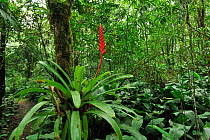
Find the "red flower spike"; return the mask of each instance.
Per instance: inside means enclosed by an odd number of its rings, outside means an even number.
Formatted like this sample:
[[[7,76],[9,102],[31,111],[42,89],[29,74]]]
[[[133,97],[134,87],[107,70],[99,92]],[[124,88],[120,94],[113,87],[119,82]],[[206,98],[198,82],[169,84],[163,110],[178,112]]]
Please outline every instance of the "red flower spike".
[[[101,53],[105,51],[104,48],[105,50],[105,45],[106,45],[104,41],[104,36],[102,24],[100,24],[99,27],[99,50]]]
[[[99,27],[98,32],[99,30],[99,45],[100,57],[100,61],[98,67],[98,71],[97,69],[95,77],[97,77],[102,64],[103,56],[106,51],[105,49],[106,43],[104,41],[104,34],[102,24],[100,24]]]

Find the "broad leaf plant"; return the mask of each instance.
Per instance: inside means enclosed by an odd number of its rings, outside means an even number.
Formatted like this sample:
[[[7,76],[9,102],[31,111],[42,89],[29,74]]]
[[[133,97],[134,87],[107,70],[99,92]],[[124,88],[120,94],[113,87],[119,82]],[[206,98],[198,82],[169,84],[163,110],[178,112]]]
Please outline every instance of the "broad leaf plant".
[[[115,110],[120,111],[127,114],[131,117],[135,119],[138,115],[132,110],[120,104],[113,100],[112,101],[103,99],[99,100],[99,96],[100,97],[106,94],[107,95],[118,97],[114,92],[125,88],[133,88],[131,87],[120,87],[101,92],[98,92],[103,86],[111,83],[121,79],[133,77],[129,74],[125,75],[121,74],[117,74],[111,75],[111,72],[106,72],[100,75],[98,75],[102,62],[102,58],[105,52],[105,45],[102,26],[100,23],[99,30],[99,37],[100,62],[95,77],[92,79],[87,79],[83,78],[84,66],[76,66],[72,79],[59,65],[52,61],[48,60],[48,62],[40,61],[39,63],[43,66],[56,77],[57,81],[45,79],[46,80],[39,80],[45,85],[43,86],[48,86],[50,90],[39,88],[31,88],[23,90],[16,94],[15,96],[19,96],[19,100],[26,96],[31,92],[42,92],[47,93],[50,97],[48,101],[43,101],[44,97],[40,97],[38,102],[25,116],[22,120],[19,125],[12,133],[9,138],[9,140],[15,139],[19,140],[21,135],[23,132],[26,125],[31,122],[35,122],[37,128],[39,128],[37,134],[35,134],[37,140],[40,138],[44,122],[48,118],[53,116],[55,120],[54,123],[54,130],[53,134],[56,139],[61,140],[71,139],[72,140],[88,140],[88,120],[88,115],[96,115],[102,118],[108,122],[112,127],[116,134],[119,140],[122,140],[122,133],[119,125],[115,122],[116,115]],[[53,106],[51,109],[47,109],[46,104]],[[41,108],[42,112],[37,111]]]

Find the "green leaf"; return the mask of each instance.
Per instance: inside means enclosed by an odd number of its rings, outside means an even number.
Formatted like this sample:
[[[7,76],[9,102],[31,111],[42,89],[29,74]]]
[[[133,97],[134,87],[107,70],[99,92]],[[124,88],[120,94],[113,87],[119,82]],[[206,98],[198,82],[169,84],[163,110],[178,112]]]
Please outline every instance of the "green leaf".
[[[82,101],[89,99],[87,98],[95,99],[100,96],[104,95],[105,94],[109,94],[117,97],[118,98],[120,97],[114,93],[111,93],[118,90],[124,89],[135,88],[133,87],[119,87],[121,88],[117,88],[106,91],[99,94],[93,95],[92,96],[92,92],[88,93],[85,97],[83,97]]]
[[[33,121],[32,127],[32,131],[34,131],[39,128],[42,123],[43,123],[46,118],[47,117],[49,116],[38,116],[35,121]]]
[[[19,139],[20,135],[22,134],[24,129],[26,125],[27,124],[29,123],[31,118],[37,110],[47,103],[48,103],[48,101],[45,101],[41,102],[35,105],[24,117],[17,128],[13,131],[9,138],[9,140],[12,140],[15,135],[16,139]]]
[[[59,115],[56,120],[54,124],[54,131],[56,139],[60,139],[60,129],[59,128],[61,120],[61,116]]]
[[[70,124],[71,132],[71,136],[72,140],[81,140],[81,132],[82,132],[80,124],[80,116],[79,111],[74,111],[72,112],[71,121],[71,126]]]
[[[203,140],[208,140],[210,137],[210,127],[205,127],[207,128],[204,128],[203,132],[203,136],[201,136],[205,139]]]
[[[195,116],[193,111],[191,110],[187,110],[183,112],[185,113],[184,114],[195,124],[196,124],[195,120]]]
[[[12,132],[9,138],[9,140],[14,140],[12,139],[16,136],[17,130],[17,128],[15,128]],[[19,140],[19,139],[18,135],[15,139],[15,140]]]
[[[113,134],[107,135],[105,140],[117,140],[119,138],[115,135],[117,134],[111,133]],[[125,140],[131,140],[129,139],[122,139]],[[124,137],[125,136],[121,137],[124,138]],[[100,139],[95,139],[98,140]],[[135,138],[135,140],[136,140],[136,139]]]
[[[123,136],[123,140],[138,140],[138,139],[132,136],[124,135]],[[108,140],[110,140],[109,138]]]
[[[143,116],[139,116],[138,114],[137,119],[133,119],[132,122],[132,127],[136,129],[138,132],[141,127],[143,123]]]
[[[43,128],[46,122],[45,122],[49,117],[57,115],[58,114],[54,112],[54,108],[53,107],[50,111],[49,108],[47,111],[39,113],[32,118],[31,120],[34,118],[36,118],[37,121],[33,121],[33,124],[36,124],[31,127],[34,128],[38,130],[37,135],[37,136],[36,140],[40,138],[40,137],[44,135],[41,135]],[[55,138],[55,136],[53,131],[53,135]],[[46,110],[44,109],[46,108],[42,109],[42,110]],[[43,117],[45,118],[42,118]],[[45,120],[42,120],[43,119]]]
[[[181,92],[178,90],[173,90],[172,92],[171,90],[171,95],[172,93],[175,98],[180,98],[181,96]]]
[[[111,117],[114,117],[112,118],[116,117],[114,112],[112,108],[107,104],[101,101],[95,100],[86,102],[84,103],[88,103],[93,105],[105,112]]]
[[[112,92],[123,89],[127,89],[136,88],[134,87],[119,87],[121,88],[116,88],[108,90],[99,94],[92,96],[95,98],[96,98],[102,95],[106,94],[110,94]],[[115,94],[115,93],[114,92],[114,94]]]
[[[56,66],[63,74],[68,81],[70,85],[71,88],[73,88],[73,85],[71,80],[68,74],[56,63],[50,60],[48,60],[48,61]]]
[[[111,71],[107,72],[106,72],[98,76],[89,82],[88,84],[84,89],[83,93],[84,93],[85,96],[87,92],[88,93],[93,87],[94,86],[96,86],[94,85],[106,75],[111,73],[109,72]]]
[[[137,114],[131,109],[122,105],[112,104],[109,105],[112,107],[117,108],[122,110],[122,109],[126,111],[127,112],[133,113],[134,115],[138,116],[138,114]]]
[[[185,131],[186,133],[190,130],[191,126],[182,125],[182,124],[175,123],[171,121],[170,120],[170,125],[174,127],[170,128],[169,133],[173,138],[178,140],[180,138],[184,135]]]
[[[43,101],[45,97],[48,97],[45,95],[43,95],[39,98],[38,103]]]
[[[80,65],[76,66],[74,74],[74,87],[79,93],[81,89],[81,85],[83,74],[84,66],[78,66]]]
[[[116,133],[118,137],[119,140],[122,140],[122,135],[121,131],[119,127],[113,118],[112,118],[104,112],[102,111],[96,110],[92,110],[94,111],[89,111],[85,113],[92,113],[98,115],[106,120],[112,127]]]
[[[183,112],[185,113],[183,114],[185,114],[195,125],[197,120],[195,120],[195,115],[193,111],[191,110],[187,110]],[[198,117],[198,121],[201,128],[204,126],[204,125],[201,119],[199,118]]]
[[[62,131],[62,135],[61,140],[66,140],[66,139],[68,128],[69,124],[68,126],[69,122],[67,117],[66,122]]]
[[[156,118],[158,119],[154,119],[149,122],[149,125],[157,125],[161,123],[165,118]]]
[[[38,62],[41,64],[45,67],[57,77],[63,84],[66,88],[66,89],[70,91],[70,89],[68,85],[62,77],[61,75],[60,77],[60,75],[52,66],[45,62],[41,61]]]
[[[71,93],[73,101],[75,107],[78,108],[80,107],[81,103],[80,93],[77,91],[71,91]]]
[[[194,77],[199,79],[200,77],[200,75],[194,71],[193,73]]]
[[[167,132],[157,126],[153,125],[148,125],[146,126],[152,127],[156,129],[164,135],[171,140],[174,140],[172,136]]]
[[[92,88],[91,92],[93,92],[103,86],[106,85],[105,82],[110,79],[116,76],[120,75],[122,74],[115,74],[111,75],[105,78],[100,81]]]
[[[30,89],[25,89],[18,92],[18,93],[11,97],[9,98],[13,98],[19,95],[21,96],[18,98],[18,102],[19,101],[25,96],[28,95],[29,92],[44,92],[50,94],[51,94],[49,90],[42,89],[38,88],[28,88]]]
[[[6,22],[8,19],[9,23],[10,23],[16,27],[17,28],[18,27],[19,29],[19,24],[17,20],[12,16],[11,17],[10,13],[6,12],[1,8],[3,7],[0,8],[0,12],[1,16],[5,19]],[[7,9],[7,11],[8,11],[8,10]]]
[[[68,136],[67,134],[68,138],[71,138],[71,126],[70,128],[71,124],[71,117],[70,110],[67,110],[66,112],[68,124],[68,132],[67,130]]]
[[[63,92],[61,93],[65,94],[63,95],[67,97],[68,96],[69,98],[70,94],[70,92],[64,87],[62,87],[64,86],[59,83],[51,80],[43,80],[47,82],[46,84],[45,82],[45,86],[53,86],[57,88],[61,91]],[[68,94],[69,94],[69,95],[68,95]]]
[[[86,140],[88,139],[88,120],[86,115],[83,115],[82,117],[83,131],[83,139]]]
[[[197,115],[200,117],[198,118],[204,119],[208,118],[210,116],[210,112],[206,112],[203,114]]]
[[[205,128],[209,127],[210,129],[210,122],[205,122],[204,128]]]
[[[107,77],[97,83],[93,88],[89,94],[88,92],[88,96],[89,96],[96,90],[103,86],[115,81],[118,80],[122,79],[128,77],[126,78],[133,77],[132,75],[128,76],[129,75],[125,76],[120,73],[118,74],[114,74]],[[108,79],[114,78],[113,77],[117,76],[119,76],[113,79],[111,80]],[[108,80],[109,80],[110,81],[106,81]],[[120,76],[118,75],[122,75]]]
[[[53,131],[52,133],[46,134],[40,136],[39,139],[43,139],[47,140],[51,139],[55,139],[55,135]],[[34,135],[27,136],[26,139],[29,140],[37,140],[38,134],[34,134]]]
[[[122,123],[121,128],[132,134],[132,136],[136,137],[138,140],[146,140],[148,139],[144,136],[137,130],[136,129],[125,124],[123,124]]]
[[[128,78],[130,78],[134,76],[130,74],[125,74],[127,75],[122,75],[115,78],[105,83],[105,85],[118,80]]]

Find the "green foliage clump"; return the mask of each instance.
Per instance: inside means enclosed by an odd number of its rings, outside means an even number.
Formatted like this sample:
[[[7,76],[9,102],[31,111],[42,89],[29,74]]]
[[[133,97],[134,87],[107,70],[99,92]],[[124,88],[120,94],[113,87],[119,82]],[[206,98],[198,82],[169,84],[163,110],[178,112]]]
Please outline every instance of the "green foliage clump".
[[[32,121],[35,121],[34,125],[37,127],[38,133],[32,136],[39,138],[47,136],[41,134],[44,121],[51,117],[55,117],[54,124],[54,131],[52,132],[57,139],[70,139],[74,140],[83,139],[88,139],[88,116],[93,114],[98,116],[106,120],[112,127],[116,133],[119,139],[122,139],[122,134],[120,128],[116,122],[113,118],[117,118],[116,117],[114,110],[121,111],[125,113],[125,111],[134,115],[135,117],[129,114],[126,114],[133,118],[138,116],[134,111],[128,108],[118,104],[111,100],[98,100],[101,96],[105,95],[116,95],[112,93],[117,90],[126,89],[131,87],[123,87],[115,88],[102,92],[98,91],[101,87],[117,80],[132,77],[132,75],[125,75],[117,74],[109,76],[103,79],[102,78],[111,73],[109,72],[102,74],[91,80],[83,79],[83,74],[84,66],[77,66],[75,69],[73,80],[67,75],[61,67],[54,62],[50,61],[58,70],[57,71],[50,65],[42,61],[40,63],[44,66],[53,74],[57,77],[59,82],[57,82],[50,80],[39,80],[45,83],[44,86],[49,86],[50,90],[35,88],[31,88],[23,90],[16,94],[15,96],[20,95],[19,100],[28,94],[28,92],[44,92],[51,96],[51,100],[43,101],[45,98],[44,96],[40,97],[38,103],[28,112],[20,123],[18,127],[13,131],[9,139],[15,138],[18,139],[23,132],[25,125]],[[33,116],[40,108],[48,104],[48,106],[42,109],[43,111]],[[124,126],[127,130],[129,126],[128,126]],[[65,79],[60,75],[64,75]]]
[[[165,87],[161,87],[158,85],[148,89],[149,84],[140,81],[132,82],[127,81],[128,86],[137,87],[134,89],[130,89],[119,92],[116,94],[120,97],[122,104],[134,109],[140,115],[142,115],[142,119],[143,123],[139,131],[143,135],[148,139],[152,139],[155,137],[158,139],[169,139],[173,140],[180,139],[195,139],[199,138],[206,139],[210,137],[208,132],[210,119],[208,115],[210,111],[209,106],[209,101],[210,101],[208,93],[209,86],[208,83],[208,77],[199,75],[200,74],[193,72],[195,73],[188,73],[184,75],[177,80],[166,84]],[[193,81],[189,80],[193,77]]]
[[[0,128],[2,131],[0,133],[0,138],[2,137],[6,137],[8,134],[8,129],[11,122],[10,121],[11,117],[15,114],[15,110],[17,107],[17,106],[14,100],[11,100],[8,96],[7,98],[8,94],[4,99],[3,97],[3,101],[1,107],[3,109],[2,112],[3,112],[2,114],[2,118],[0,120]]]

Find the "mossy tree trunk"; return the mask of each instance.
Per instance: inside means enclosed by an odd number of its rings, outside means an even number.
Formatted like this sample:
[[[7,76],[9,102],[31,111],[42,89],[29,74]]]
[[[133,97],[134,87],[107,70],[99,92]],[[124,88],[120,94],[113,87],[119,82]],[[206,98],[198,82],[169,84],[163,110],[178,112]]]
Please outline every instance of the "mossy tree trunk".
[[[1,41],[0,44],[0,106],[2,105],[2,100],[5,94],[5,56],[6,40],[6,24],[4,20],[3,19],[3,18],[0,19],[1,23],[0,22],[1,26],[0,24],[1,28],[1,33],[0,38],[1,36],[0,41]],[[0,119],[2,118],[2,107],[0,107]],[[0,130],[1,132],[1,128],[0,126]]]
[[[56,63],[61,66],[64,71],[70,76],[72,75],[71,72],[73,65],[73,40],[70,25],[71,12],[71,8],[73,3],[73,0],[47,0],[48,7],[50,11],[50,14],[49,19],[51,28],[54,33],[54,41],[56,57]],[[65,123],[67,118],[65,116],[62,121],[63,123],[64,125]],[[72,139],[67,136],[66,140],[67,139]],[[58,81],[60,80],[56,79],[54,79]],[[63,78],[65,79],[64,75]]]
[[[48,7],[50,11],[50,15],[49,19],[51,27],[54,33],[54,42],[56,54],[56,60],[57,64],[61,66],[69,75],[71,75],[71,71],[73,64],[72,60],[73,48],[73,40],[71,31],[70,26],[71,9],[73,2],[73,0],[47,0]]]

